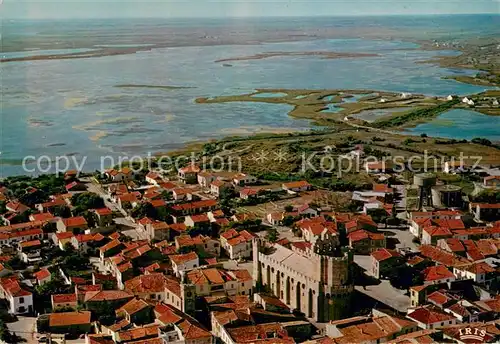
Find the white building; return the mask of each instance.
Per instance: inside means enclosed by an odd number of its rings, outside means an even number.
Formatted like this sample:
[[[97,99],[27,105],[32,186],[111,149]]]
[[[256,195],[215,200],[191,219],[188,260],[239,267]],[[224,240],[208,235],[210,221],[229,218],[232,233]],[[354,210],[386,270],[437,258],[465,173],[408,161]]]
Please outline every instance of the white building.
[[[254,235],[245,230],[238,232],[234,229],[231,229],[221,234],[221,245],[227,252],[230,258],[231,259],[235,259],[250,258],[252,255],[252,240],[254,237]]]
[[[174,273],[179,278],[183,272],[200,266],[198,255],[194,252],[190,252],[190,253],[175,255],[170,256],[170,260],[171,260]]]
[[[18,315],[25,314],[33,312],[33,298],[32,293],[28,291],[22,287],[18,280],[14,279],[3,280],[0,286],[0,297],[7,300],[9,313]]]

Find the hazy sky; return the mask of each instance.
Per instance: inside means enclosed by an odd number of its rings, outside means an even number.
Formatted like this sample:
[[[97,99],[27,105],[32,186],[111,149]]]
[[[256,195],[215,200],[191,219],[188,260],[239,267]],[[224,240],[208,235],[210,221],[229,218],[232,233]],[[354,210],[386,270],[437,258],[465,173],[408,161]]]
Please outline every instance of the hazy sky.
[[[422,14],[465,13],[495,13],[500,14],[500,0],[328,0],[319,1],[315,0],[218,0],[214,1],[206,0],[79,0],[3,0],[3,4],[1,9],[3,18],[79,18],[140,17],[229,17],[252,16],[298,16],[333,15]]]

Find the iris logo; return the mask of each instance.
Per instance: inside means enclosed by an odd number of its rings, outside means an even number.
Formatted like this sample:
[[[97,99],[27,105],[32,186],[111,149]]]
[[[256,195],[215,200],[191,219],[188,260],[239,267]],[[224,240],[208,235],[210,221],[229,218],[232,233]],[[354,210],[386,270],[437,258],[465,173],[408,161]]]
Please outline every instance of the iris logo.
[[[485,340],[486,334],[487,334],[485,330],[481,330],[476,328],[475,329],[471,328],[462,328],[459,331],[460,340],[472,343],[484,342]]]

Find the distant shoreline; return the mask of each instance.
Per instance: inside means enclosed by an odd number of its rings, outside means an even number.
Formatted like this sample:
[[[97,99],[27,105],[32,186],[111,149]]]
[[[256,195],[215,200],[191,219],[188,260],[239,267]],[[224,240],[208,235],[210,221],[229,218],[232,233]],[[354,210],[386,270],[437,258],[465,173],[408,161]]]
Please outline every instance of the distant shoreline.
[[[356,58],[371,57],[376,57],[380,56],[379,54],[369,53],[346,53],[323,51],[305,51],[303,52],[271,52],[263,53],[247,56],[228,58],[220,59],[213,62],[217,62],[215,63],[238,61],[258,60],[270,58],[274,57],[301,56],[318,56],[324,59]]]

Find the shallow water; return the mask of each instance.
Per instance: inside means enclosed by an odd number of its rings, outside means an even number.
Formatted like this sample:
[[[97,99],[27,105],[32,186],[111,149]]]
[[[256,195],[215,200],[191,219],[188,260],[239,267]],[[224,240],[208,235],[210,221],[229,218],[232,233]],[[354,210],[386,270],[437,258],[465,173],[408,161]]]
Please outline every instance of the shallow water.
[[[424,133],[432,137],[438,137],[462,139],[470,140],[477,137],[486,138],[492,141],[500,141],[500,116],[490,116],[470,110],[460,109],[454,109],[442,114],[435,119],[427,123],[420,124],[414,128],[408,129],[406,133],[415,134],[420,134]]]
[[[253,95],[252,96],[252,97],[259,98],[274,98],[288,96],[286,95],[288,94],[284,93],[275,92],[277,93],[272,93],[268,92],[270,93],[260,93]]]
[[[373,122],[378,119],[382,117],[390,115],[395,113],[404,112],[409,110],[412,108],[405,107],[401,107],[399,108],[382,109],[366,110],[362,111],[356,114],[353,114],[351,117],[369,122]]]
[[[241,127],[308,129],[311,125],[308,121],[289,118],[290,106],[254,102],[217,104],[198,104],[193,101],[197,98],[250,93],[259,88],[324,89],[367,89],[440,95],[476,93],[486,88],[457,82],[441,77],[462,74],[474,74],[475,71],[455,71],[430,64],[424,65],[415,63],[440,54],[449,54],[454,52],[418,51],[416,45],[408,42],[358,39],[331,39],[325,40],[244,45],[164,48],[136,54],[83,59],[16,62],[2,64],[2,136],[1,140],[2,161],[18,161],[27,155],[37,156],[45,154],[51,157],[76,153],[77,157],[87,156],[87,169],[99,168],[101,155],[144,154],[178,148],[187,142],[218,138],[229,135]],[[234,61],[231,68],[221,68],[216,60],[276,51],[323,51],[378,53],[379,57],[326,59],[315,56],[287,56],[270,59]],[[193,87],[188,89],[116,88],[121,84],[180,86]],[[0,176],[23,172],[19,166],[0,165]],[[25,51],[11,54],[46,54],[54,51]],[[492,128],[485,120],[481,125]]]

